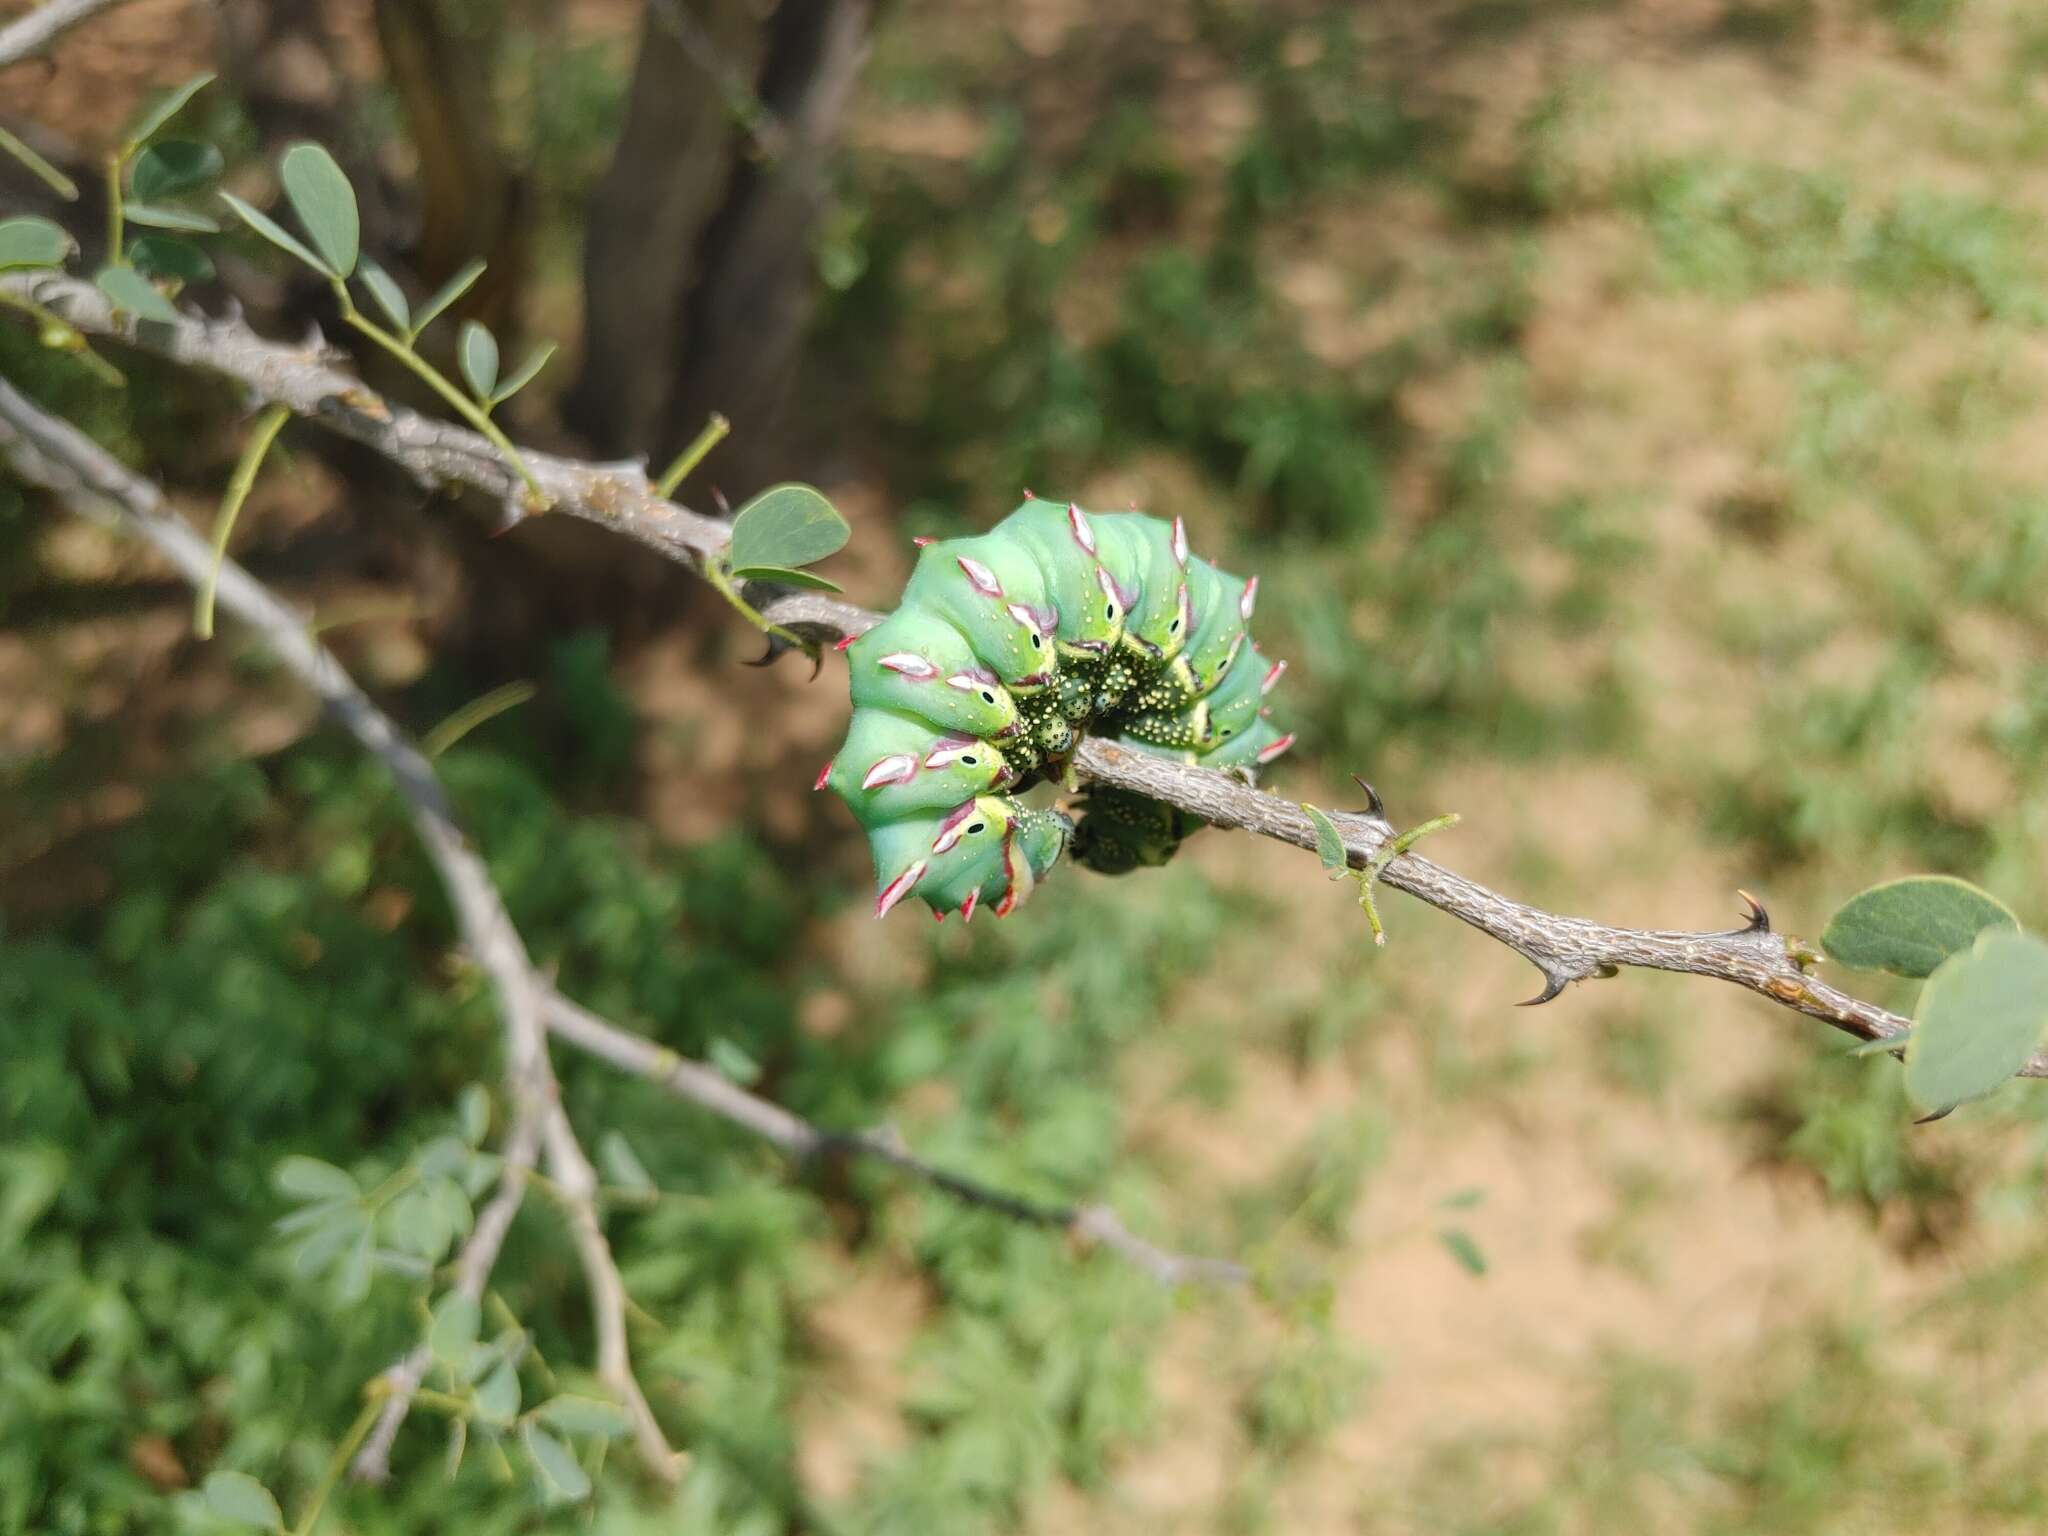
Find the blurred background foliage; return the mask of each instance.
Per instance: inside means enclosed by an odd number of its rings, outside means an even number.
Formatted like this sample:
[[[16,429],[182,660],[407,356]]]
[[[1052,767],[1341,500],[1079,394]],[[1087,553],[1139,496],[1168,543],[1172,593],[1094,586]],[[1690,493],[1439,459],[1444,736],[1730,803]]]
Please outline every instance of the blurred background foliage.
[[[1849,890],[1912,868],[1957,872],[2048,921],[2048,504],[2036,417],[2048,379],[2048,22],[2025,0],[1157,0],[1145,6],[898,0],[856,20],[868,53],[814,161],[772,131],[803,108],[839,5],[785,2],[748,33],[733,7],[688,3],[740,90],[687,91],[688,49],[655,82],[690,99],[710,170],[632,157],[640,5],[472,0],[195,7],[140,0],[4,79],[7,123],[87,165],[147,94],[228,58],[197,124],[253,197],[285,138],[321,136],[365,188],[366,244],[412,281],[489,254],[475,313],[572,349],[513,410],[518,436],[571,450],[662,453],[719,407],[739,429],[691,485],[696,502],[800,473],[828,487],[857,529],[836,575],[886,606],[917,535],[983,527],[1022,487],[1187,515],[1201,549],[1262,575],[1261,644],[1293,664],[1278,702],[1305,736],[1283,788],[1334,805],[1365,771],[1404,820],[1464,812],[1435,855],[1534,901],[1642,926],[1714,926],[1744,884],[1804,934]],[[735,1132],[582,1060],[560,1063],[578,1123],[614,1130],[659,1187],[613,1205],[649,1395],[692,1459],[672,1499],[614,1463],[592,1511],[547,1509],[480,1455],[449,1481],[427,1423],[409,1429],[390,1491],[344,1493],[328,1528],[713,1532],[1419,1532],[2032,1530],[2048,1515],[2039,1324],[2048,1110],[2030,1083],[1913,1131],[1895,1070],[1731,991],[1637,975],[1514,1015],[1533,978],[1466,932],[1406,905],[1381,956],[1301,855],[1211,835],[1168,870],[1116,884],[1069,871],[1007,925],[869,924],[854,830],[805,791],[844,719],[837,677],[743,670],[744,639],[687,584],[584,529],[530,525],[504,540],[308,429],[291,427],[236,536],[241,558],[313,610],[353,669],[417,730],[509,679],[540,688],[442,763],[536,956],[571,994],[831,1126],[899,1125],[923,1155],[1043,1199],[1113,1198],[1145,1232],[1260,1263],[1271,1294],[1165,1298],[1119,1264],[857,1167],[791,1171]],[[72,1534],[209,1528],[185,1489],[225,1466],[302,1495],[376,1372],[418,1327],[418,1284],[382,1274],[359,1305],[296,1273],[269,1170],[299,1152],[376,1179],[452,1128],[465,1084],[494,1081],[491,1009],[388,788],[237,635],[192,642],[185,596],[144,559],[0,484],[0,1530]],[[117,396],[7,327],[0,368],[206,511],[243,424],[226,392],[126,353]],[[689,237],[652,251],[630,411],[591,392],[626,357],[583,292],[604,270],[592,209],[706,196]],[[561,1227],[537,1199],[515,1227],[497,1286],[558,1371],[589,1354],[584,1300]],[[228,246],[219,287],[280,335],[324,318],[258,248]],[[778,300],[746,295],[743,229],[795,230]]]

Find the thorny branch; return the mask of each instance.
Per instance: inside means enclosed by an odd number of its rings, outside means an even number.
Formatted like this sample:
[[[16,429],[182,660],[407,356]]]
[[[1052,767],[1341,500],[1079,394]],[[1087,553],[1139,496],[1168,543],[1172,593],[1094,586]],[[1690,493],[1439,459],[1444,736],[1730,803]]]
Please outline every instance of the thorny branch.
[[[455,1259],[453,1290],[478,1302],[542,1153],[555,1195],[566,1205],[571,1232],[591,1296],[600,1376],[627,1408],[644,1462],[670,1479],[679,1468],[632,1371],[625,1325],[628,1297],[597,1213],[598,1178],[562,1106],[546,1045],[547,1032],[766,1139],[800,1163],[836,1154],[862,1155],[903,1170],[958,1199],[1107,1248],[1164,1283],[1243,1281],[1248,1273],[1237,1264],[1164,1250],[1133,1234],[1110,1207],[1038,1205],[922,1161],[889,1134],[830,1132],[740,1088],[713,1070],[622,1029],[563,997],[538,975],[481,859],[468,842],[428,761],[283,603],[233,561],[224,561],[218,572],[217,604],[259,633],[272,651],[391,774],[449,893],[464,944],[493,982],[504,1027],[512,1122],[503,1146],[504,1172]],[[131,473],[70,424],[52,417],[0,380],[0,454],[24,481],[45,487],[82,514],[143,536],[195,587],[212,568],[208,544],[170,511],[156,485]],[[378,1482],[387,1474],[391,1448],[432,1360],[423,1344],[386,1369],[378,1385],[384,1406],[353,1464],[357,1478]]]
[[[1623,966],[1673,971],[1727,981],[1866,1040],[1894,1039],[1910,1029],[1910,1020],[1827,985],[1810,974],[1812,954],[1774,931],[1761,906],[1753,903],[1745,926],[1722,933],[1631,929],[1550,913],[1507,897],[1409,852],[1388,863],[1380,880],[1458,918],[1527,958],[1542,973],[1543,987],[1530,1003],[1548,1002],[1572,982],[1608,976]],[[335,365],[340,358],[316,337],[297,349],[266,341],[237,320],[183,319],[176,325],[140,326],[116,314],[98,289],[68,276],[17,274],[0,277],[0,287],[57,309],[83,332],[113,337],[240,382],[261,403],[281,402],[375,448],[431,487],[469,486],[498,501],[509,523],[520,520],[519,480],[482,438],[458,426],[425,418],[387,402]],[[606,526],[698,571],[726,543],[727,525],[660,498],[639,462],[599,464],[529,452],[526,456],[556,512]],[[1251,787],[1235,776],[1089,739],[1076,756],[1078,778],[1138,791],[1224,827],[1239,828],[1313,851],[1315,830],[1298,803]],[[862,632],[881,616],[826,595],[772,592],[757,605],[767,619],[809,637],[830,639]],[[1334,815],[1352,866],[1364,869],[1395,832],[1373,798],[1373,809]],[[2048,1051],[2032,1059],[2021,1075],[2048,1078]]]
[[[540,981],[482,860],[464,834],[428,761],[308,631],[304,621],[238,566],[228,561],[218,570],[218,605],[259,632],[268,648],[391,773],[447,892],[465,946],[493,983],[504,1033],[506,1084],[513,1115],[500,1185],[457,1257],[455,1290],[478,1302],[542,1146],[549,1172],[565,1203],[591,1297],[599,1344],[598,1374],[619,1396],[631,1417],[643,1460],[658,1474],[674,1477],[676,1461],[634,1379],[625,1348],[625,1292],[596,1218],[596,1179],[559,1103],[559,1091],[548,1054]],[[83,514],[113,521],[148,540],[195,587],[206,579],[211,562],[207,542],[170,511],[154,484],[131,473],[69,424],[50,417],[0,380],[0,448],[24,480],[47,487]],[[416,1349],[385,1374],[385,1405],[356,1463],[357,1476],[374,1479],[385,1474],[391,1444],[428,1366],[424,1350]]]

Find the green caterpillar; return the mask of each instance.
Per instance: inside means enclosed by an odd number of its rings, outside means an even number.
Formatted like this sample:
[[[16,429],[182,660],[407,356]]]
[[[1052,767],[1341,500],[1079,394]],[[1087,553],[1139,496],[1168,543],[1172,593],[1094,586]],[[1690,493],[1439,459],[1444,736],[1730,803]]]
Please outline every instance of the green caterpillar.
[[[877,871],[877,918],[914,890],[940,918],[957,909],[969,920],[983,900],[1004,916],[1024,901],[1068,846],[1083,865],[1108,874],[1162,864],[1201,821],[1131,792],[1093,788],[1078,825],[1058,810],[1030,808],[1015,797],[1035,783],[1060,777],[1085,732],[1210,766],[1257,770],[1293,743],[1268,722],[1262,701],[1285,669],[1262,658],[1246,633],[1258,586],[1190,555],[1184,524],[1135,513],[1095,514],[1028,494],[1025,502],[986,535],[926,544],[897,611],[843,648],[849,655],[853,712],[846,741],[817,781],[840,794],[869,833]]]

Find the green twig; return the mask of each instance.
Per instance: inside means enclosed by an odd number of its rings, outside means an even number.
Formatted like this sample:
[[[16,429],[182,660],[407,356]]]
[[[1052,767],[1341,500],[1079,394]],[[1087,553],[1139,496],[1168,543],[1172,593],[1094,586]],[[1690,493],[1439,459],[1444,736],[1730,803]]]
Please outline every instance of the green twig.
[[[468,398],[406,342],[375,323],[359,312],[343,281],[336,279],[333,284],[345,321],[398,360],[460,414],[466,422],[492,443],[526,484],[528,511],[545,511],[551,503],[528,465],[506,435],[475,402]]]
[[[310,1536],[327,1502],[353,1456],[379,1415],[381,1404],[374,1398],[366,1403],[327,1465],[320,1482],[292,1531],[292,1536]]]
[[[0,150],[12,156],[61,198],[68,202],[76,202],[80,194],[76,183],[16,136],[0,126]]]
[[[109,154],[105,166],[107,183],[108,209],[108,240],[107,261],[118,264],[123,261],[122,251],[125,230],[124,225],[123,156]]]
[[[803,650],[815,659],[818,654],[815,644],[787,629],[770,621],[742,597],[732,579],[730,569],[722,557],[713,556],[703,562],[702,572],[706,581],[722,596],[724,600],[752,626],[769,636],[779,638]]]
[[[15,309],[34,318],[39,326],[39,338],[44,346],[71,353],[103,382],[115,388],[125,388],[127,380],[115,367],[91,348],[85,335],[55,312],[33,300],[0,289],[0,306]]]
[[[1373,934],[1375,946],[1385,946],[1386,936],[1373,895],[1373,887],[1379,876],[1392,861],[1408,851],[1425,836],[1457,825],[1462,818],[1456,813],[1449,813],[1435,818],[1389,839],[1363,870],[1356,873],[1361,889],[1359,901]]]
[[[421,739],[421,750],[430,760],[438,758],[470,732],[487,721],[532,699],[538,691],[533,683],[523,680],[509,683],[488,692],[453,711]]]
[[[671,464],[657,483],[658,494],[664,499],[669,499],[680,484],[731,430],[729,419],[714,411],[696,438]]]
[[[228,483],[214,521],[211,543],[211,561],[195,599],[194,628],[199,639],[211,639],[214,632],[214,615],[217,584],[231,532],[269,450],[291,412],[284,404],[272,404],[261,413]]]

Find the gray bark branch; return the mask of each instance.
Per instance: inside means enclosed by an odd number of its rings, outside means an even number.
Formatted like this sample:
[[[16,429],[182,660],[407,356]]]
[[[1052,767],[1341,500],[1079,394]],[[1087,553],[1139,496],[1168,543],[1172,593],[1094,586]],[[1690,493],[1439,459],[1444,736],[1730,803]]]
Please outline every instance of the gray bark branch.
[[[1409,852],[1386,866],[1381,881],[1459,919],[1530,960],[1544,979],[1538,1001],[1548,1001],[1568,985],[1630,967],[1678,972],[1728,982],[1865,1040],[1894,1039],[1910,1029],[1910,1020],[1823,983],[1809,972],[1811,956],[1760,921],[1724,933],[1634,929],[1544,911],[1503,895]],[[517,480],[485,440],[462,427],[418,416],[372,394],[316,341],[295,349],[264,340],[239,322],[195,317],[140,328],[116,314],[97,288],[68,276],[15,274],[0,276],[0,288],[46,303],[88,334],[114,337],[241,382],[258,403],[277,401],[370,445],[431,486],[465,485],[495,498],[513,521],[520,517]],[[698,571],[726,543],[726,524],[660,498],[639,463],[600,464],[532,453],[526,457],[558,513],[604,526]],[[1075,757],[1079,779],[1138,791],[1226,828],[1238,828],[1312,851],[1315,828],[1299,804],[1253,787],[1232,775],[1090,739]],[[766,618],[809,636],[827,639],[862,632],[882,616],[820,593],[756,593]],[[1364,868],[1395,833],[1385,818],[1359,813],[1335,813],[1352,867]],[[2048,1078],[2048,1051],[2030,1061],[2022,1075]]]
[[[103,11],[125,4],[128,0],[47,0],[40,5],[0,28],[0,69],[4,69],[24,59],[37,55],[51,46],[67,31]]]
[[[455,1289],[478,1301],[534,1166],[536,1144],[545,1149],[548,1171],[565,1204],[591,1297],[599,1343],[598,1375],[619,1395],[634,1424],[642,1458],[655,1473],[673,1479],[676,1461],[638,1388],[625,1350],[625,1291],[597,1220],[595,1176],[561,1108],[542,1013],[542,984],[481,857],[469,842],[429,761],[368,697],[296,614],[231,560],[218,573],[217,605],[261,634],[266,647],[391,774],[450,899],[464,947],[493,983],[504,1037],[506,1086],[513,1117],[500,1186],[458,1255]],[[52,490],[75,509],[142,536],[194,586],[203,582],[212,560],[207,543],[171,511],[155,484],[127,470],[76,428],[43,412],[0,380],[0,448],[23,479]],[[357,1477],[377,1481],[387,1472],[389,1448],[419,1389],[429,1358],[418,1347],[385,1373],[384,1409],[354,1464]]]
[[[1134,1235],[1108,1206],[1041,1206],[925,1162],[887,1133],[829,1131],[735,1085],[714,1070],[619,1027],[563,997],[538,975],[480,857],[467,842],[431,764],[282,602],[230,559],[221,565],[218,607],[250,626],[392,775],[450,895],[463,941],[496,985],[504,1023],[514,1122],[505,1142],[505,1174],[457,1257],[455,1290],[479,1300],[538,1156],[544,1150],[551,1182],[564,1202],[592,1298],[600,1376],[622,1396],[650,1466],[667,1473],[674,1463],[630,1368],[625,1330],[626,1292],[596,1214],[597,1177],[564,1112],[545,1044],[545,1032],[766,1139],[798,1162],[844,1152],[884,1162],[969,1203],[1098,1243],[1166,1283],[1243,1280],[1246,1271],[1227,1261],[1170,1252]],[[205,541],[170,511],[156,485],[128,471],[73,426],[47,414],[0,380],[0,453],[25,481],[45,487],[85,515],[111,521],[149,541],[193,585],[202,580],[211,556]],[[354,1463],[359,1477],[382,1478],[393,1440],[431,1359],[418,1347],[384,1373],[388,1404]]]

